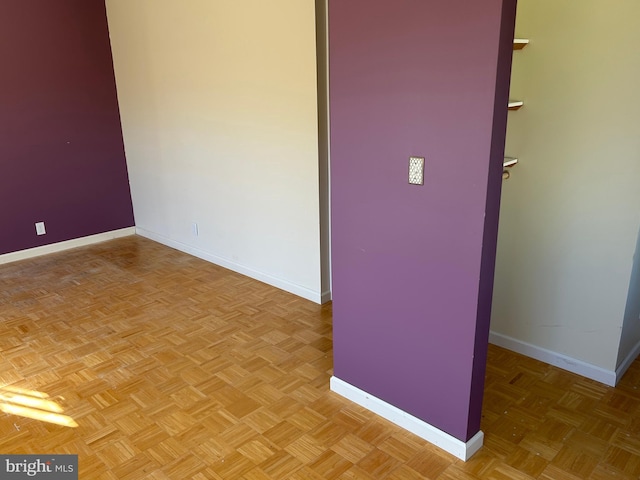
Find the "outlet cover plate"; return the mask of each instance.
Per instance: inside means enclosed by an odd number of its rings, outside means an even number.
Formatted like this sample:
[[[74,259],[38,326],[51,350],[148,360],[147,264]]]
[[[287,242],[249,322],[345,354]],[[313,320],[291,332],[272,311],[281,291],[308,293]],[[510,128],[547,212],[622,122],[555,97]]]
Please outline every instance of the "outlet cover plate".
[[[416,185],[424,185],[424,173],[425,157],[420,157],[410,156],[409,159],[409,184]]]
[[[39,222],[35,223],[36,234],[38,235],[42,235],[46,234],[45,223],[43,222]]]

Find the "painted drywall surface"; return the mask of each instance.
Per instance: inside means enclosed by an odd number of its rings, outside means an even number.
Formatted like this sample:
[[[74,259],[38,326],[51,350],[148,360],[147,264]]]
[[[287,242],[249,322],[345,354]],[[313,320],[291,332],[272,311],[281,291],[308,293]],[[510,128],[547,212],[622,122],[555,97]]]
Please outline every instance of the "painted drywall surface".
[[[484,394],[484,382],[492,304],[500,207],[504,153],[508,111],[503,106],[509,102],[512,56],[516,9],[516,1],[504,1],[502,7],[502,14],[497,69],[496,97],[491,146],[491,159],[489,167],[485,213],[485,224],[482,242],[480,280],[480,287],[478,296],[477,319],[469,413],[468,428],[470,433],[478,429],[482,413],[482,401]]]
[[[170,0],[106,0],[137,228],[181,248],[216,258],[243,271],[253,271],[312,298],[321,297],[321,281],[315,19],[314,0],[243,1],[203,0],[180,2]],[[198,223],[198,236],[193,235],[192,224]]]
[[[2,61],[0,80],[0,220],[0,254],[17,251],[132,226],[134,222],[126,168],[104,3],[100,1],[70,0],[25,0],[18,2],[4,2],[0,19],[0,57]],[[37,236],[34,223],[45,221],[47,235]]]
[[[315,0],[316,12],[317,75],[318,117],[319,174],[320,184],[320,219],[322,276],[321,282],[324,301],[330,299],[331,285],[331,267],[330,262],[331,258],[330,247],[330,218],[329,135],[328,60],[328,7],[327,0]]]
[[[478,320],[482,246],[488,197],[498,200],[487,191],[490,160],[501,164],[503,148],[492,150],[492,140],[504,146],[504,128],[500,139],[492,138],[503,1],[464,2],[406,1],[373,0],[329,1],[332,259],[335,376],[466,442],[479,429],[479,418],[470,419],[471,388],[475,375],[484,373],[484,357],[474,354],[479,324],[487,337],[488,319]],[[408,156],[426,156],[425,186],[408,186]],[[482,368],[472,370],[477,361]]]
[[[625,361],[629,355],[637,354],[640,347],[640,233],[639,231],[633,259],[633,266],[629,286],[619,349],[616,366],[620,366]]]
[[[620,0],[613,9],[610,3],[602,0],[587,0],[578,4],[570,0],[519,0],[515,34],[531,38],[530,46],[514,54],[512,95],[525,100],[525,108],[509,114],[506,154],[520,157],[520,162],[503,188],[492,324],[492,331],[610,370],[615,369],[640,217],[640,162],[637,155],[640,150],[640,96],[637,85],[640,74],[640,59],[636,51],[640,36],[635,21],[640,14],[640,4],[634,0]]]

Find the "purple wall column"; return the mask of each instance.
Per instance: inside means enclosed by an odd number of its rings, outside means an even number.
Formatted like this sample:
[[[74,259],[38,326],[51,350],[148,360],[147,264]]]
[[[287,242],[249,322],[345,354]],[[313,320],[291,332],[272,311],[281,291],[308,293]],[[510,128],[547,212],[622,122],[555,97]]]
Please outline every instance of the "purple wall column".
[[[489,324],[506,121],[513,30],[515,19],[515,0],[348,0],[329,0],[333,299],[334,307],[334,376],[407,412],[465,442],[479,431]],[[408,185],[408,156],[426,156],[425,186]]]
[[[0,224],[0,254],[126,227],[134,224],[115,85],[104,0],[21,0],[3,3],[0,19],[0,58],[3,64],[0,79]],[[36,237],[34,225],[38,221],[46,221],[47,235]]]

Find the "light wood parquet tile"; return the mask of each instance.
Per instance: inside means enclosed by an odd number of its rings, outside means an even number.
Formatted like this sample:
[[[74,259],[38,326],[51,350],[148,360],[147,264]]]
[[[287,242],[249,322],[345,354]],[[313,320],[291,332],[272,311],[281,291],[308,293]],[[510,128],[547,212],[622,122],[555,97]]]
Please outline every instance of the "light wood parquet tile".
[[[640,478],[640,362],[636,361],[618,387],[613,389],[491,345],[489,349],[482,427],[486,445],[466,464],[329,391],[328,384],[332,369],[331,305],[319,306],[279,290],[140,237],[129,237],[61,253],[0,266],[0,406],[33,405],[36,411],[53,410],[77,423],[76,428],[0,411],[0,453],[78,453],[81,479],[133,479],[264,480],[287,479],[466,480],[488,479],[595,480]]]

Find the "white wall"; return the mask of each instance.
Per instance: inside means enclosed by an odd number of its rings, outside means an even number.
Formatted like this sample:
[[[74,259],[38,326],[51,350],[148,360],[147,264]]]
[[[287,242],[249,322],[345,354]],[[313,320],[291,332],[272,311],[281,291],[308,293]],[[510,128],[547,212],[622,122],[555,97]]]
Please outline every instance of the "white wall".
[[[328,0],[315,0],[316,10],[316,32],[318,80],[317,84],[318,92],[318,124],[320,187],[320,209],[322,276],[322,292],[331,292],[331,274],[330,217],[330,200],[329,123],[328,60]],[[329,300],[329,295],[325,295],[325,299]]]
[[[519,0],[516,35],[531,38],[530,46],[514,54],[512,96],[526,101],[521,111],[510,113],[506,154],[521,159],[503,189],[492,323],[492,331],[509,339],[560,354],[607,371],[616,370],[624,315],[640,219],[640,56],[637,52],[640,36],[637,21],[640,16],[640,3],[636,0]]]
[[[321,270],[315,18],[315,0],[183,0],[106,0],[109,25],[137,229],[142,234],[316,301],[321,299]],[[192,223],[198,223],[199,236],[193,234]]]
[[[640,233],[639,231],[635,251],[632,271],[624,317],[620,346],[618,354],[618,368],[625,368],[640,352]]]

